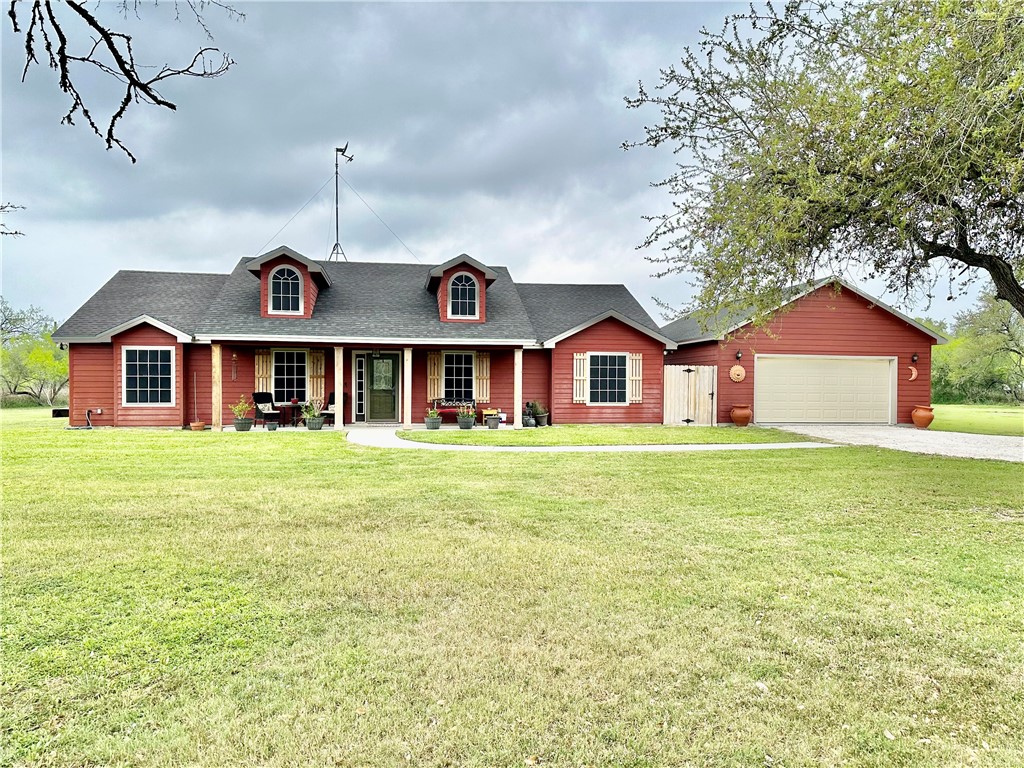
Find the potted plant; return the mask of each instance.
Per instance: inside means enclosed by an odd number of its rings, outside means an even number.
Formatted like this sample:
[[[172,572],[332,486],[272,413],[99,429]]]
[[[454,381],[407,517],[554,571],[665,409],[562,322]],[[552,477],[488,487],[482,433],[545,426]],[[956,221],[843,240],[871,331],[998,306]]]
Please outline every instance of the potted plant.
[[[488,414],[485,418],[486,424],[488,429],[498,429],[500,424],[500,416],[497,412],[492,414]]]
[[[234,425],[235,431],[240,432],[250,431],[254,423],[254,419],[245,417],[254,408],[254,404],[243,395],[242,395],[237,403],[231,404],[227,407],[234,413]]]
[[[440,427],[442,422],[442,418],[439,412],[436,408],[428,408],[426,414],[425,421],[425,425],[428,430],[438,430]]]
[[[468,405],[457,406],[457,421],[460,429],[472,429],[475,424],[476,418],[476,412],[475,407]]]
[[[320,402],[314,399],[304,404],[301,410],[304,422],[308,430],[321,430],[324,422],[324,418],[321,414]]]
[[[276,431],[279,426],[279,421],[265,421],[267,431]]]
[[[533,410],[528,403],[523,412],[522,419],[524,427],[531,428],[536,426],[536,420],[533,414]]]
[[[538,427],[544,427],[548,426],[549,411],[546,408],[540,401],[534,401],[532,404],[532,411]]]

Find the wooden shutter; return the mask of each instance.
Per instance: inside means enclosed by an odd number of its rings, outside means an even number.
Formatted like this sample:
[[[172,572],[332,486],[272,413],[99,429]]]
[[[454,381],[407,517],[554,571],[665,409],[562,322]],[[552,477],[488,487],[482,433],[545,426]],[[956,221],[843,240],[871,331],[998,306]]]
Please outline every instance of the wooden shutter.
[[[308,354],[307,387],[307,399],[311,401],[316,400],[320,402],[321,406],[325,404],[325,354],[323,350],[311,350]]]
[[[272,354],[270,350],[266,349],[257,349],[255,353],[255,378],[254,391],[259,392],[273,392],[272,385]]]
[[[587,403],[587,364],[586,353],[580,352],[574,354],[573,403]]]
[[[475,357],[475,390],[474,388],[475,399],[477,403],[490,403],[490,353],[482,352],[478,352]]]
[[[431,401],[442,397],[441,377],[442,365],[442,353],[437,351],[428,352],[427,359],[427,399]]]
[[[643,380],[642,375],[642,353],[629,353],[628,358],[628,403],[642,403]]]

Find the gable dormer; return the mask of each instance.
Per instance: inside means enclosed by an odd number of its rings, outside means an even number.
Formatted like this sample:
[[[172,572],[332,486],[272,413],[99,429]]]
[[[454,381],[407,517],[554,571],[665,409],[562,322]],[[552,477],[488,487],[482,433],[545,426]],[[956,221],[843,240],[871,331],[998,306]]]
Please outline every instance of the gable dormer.
[[[486,322],[487,289],[497,277],[497,273],[466,254],[461,255],[430,270],[425,288],[436,295],[440,320],[444,322],[479,323]]]
[[[280,246],[250,261],[246,266],[248,271],[260,279],[260,317],[307,319],[311,317],[320,291],[331,286],[330,277],[322,265],[285,246]]]

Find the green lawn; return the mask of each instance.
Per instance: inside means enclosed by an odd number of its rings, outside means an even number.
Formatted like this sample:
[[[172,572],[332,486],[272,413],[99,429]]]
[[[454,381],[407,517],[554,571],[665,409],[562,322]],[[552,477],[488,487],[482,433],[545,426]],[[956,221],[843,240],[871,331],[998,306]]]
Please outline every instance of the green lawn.
[[[934,407],[935,419],[929,429],[941,431],[964,432],[968,433],[1019,436],[1024,435],[1024,407],[1010,405],[998,406],[970,405],[936,405]]]
[[[713,427],[619,426],[592,426],[569,425],[517,430],[506,429],[491,430],[478,426],[471,430],[464,430],[447,428],[435,431],[420,429],[409,431],[398,431],[398,436],[409,441],[430,443],[507,446],[542,446],[573,445],[577,446],[764,443],[807,441],[806,437],[776,429],[755,427],[739,428],[733,426]]]
[[[314,765],[369,766],[634,766],[1018,766],[1024,763],[1024,610],[1024,486],[1019,465],[897,453],[871,448],[687,454],[438,454],[350,447],[340,433],[193,433],[176,430],[64,431],[43,412],[2,411],[3,564],[0,663],[0,766]]]

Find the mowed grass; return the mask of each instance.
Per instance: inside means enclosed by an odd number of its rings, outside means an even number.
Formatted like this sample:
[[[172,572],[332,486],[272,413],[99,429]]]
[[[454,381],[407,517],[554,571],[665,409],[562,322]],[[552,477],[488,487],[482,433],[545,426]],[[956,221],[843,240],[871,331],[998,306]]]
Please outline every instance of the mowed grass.
[[[1019,436],[1024,435],[1024,407],[1009,405],[1001,406],[967,405],[934,405],[935,418],[930,427],[931,430],[983,434]]]
[[[1,765],[236,765],[449,766],[779,766],[1018,766],[1024,763],[1024,645],[1024,486],[1019,465],[924,456],[861,448],[694,454],[469,454],[439,461],[435,453],[350,447],[339,433],[198,433],[156,430],[67,432],[41,412],[2,412],[4,550],[0,724]]]
[[[436,431],[421,429],[397,432],[399,437],[410,441],[430,443],[503,446],[604,446],[627,445],[706,444],[774,443],[807,441],[808,438],[778,429],[754,427],[738,428],[734,426],[710,427],[643,426],[603,426],[563,425],[517,430],[506,428],[492,430],[479,426],[469,430],[453,429],[446,426]]]

